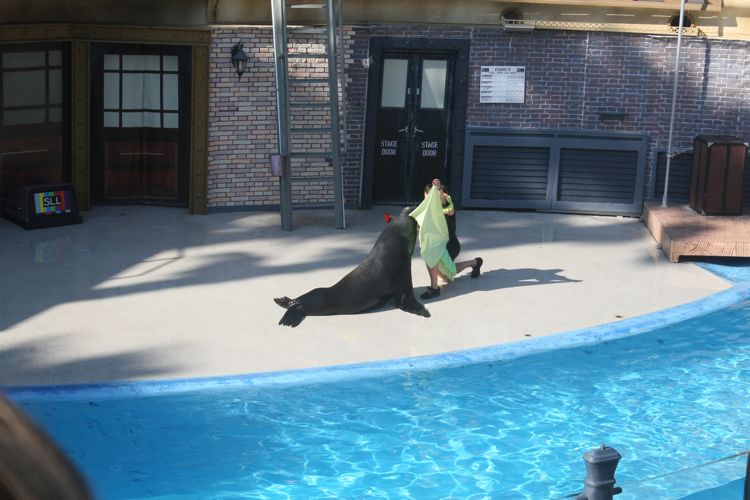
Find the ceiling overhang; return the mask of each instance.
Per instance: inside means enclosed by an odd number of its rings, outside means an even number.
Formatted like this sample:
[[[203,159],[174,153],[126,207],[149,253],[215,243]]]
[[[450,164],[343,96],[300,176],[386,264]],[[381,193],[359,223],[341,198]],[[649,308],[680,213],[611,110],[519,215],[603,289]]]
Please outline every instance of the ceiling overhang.
[[[621,8],[652,9],[668,10],[673,9],[680,9],[681,0],[513,0],[516,4],[547,4],[559,6],[592,7]],[[689,11],[695,11],[716,12],[721,11],[722,4],[722,0],[685,0],[685,9]]]

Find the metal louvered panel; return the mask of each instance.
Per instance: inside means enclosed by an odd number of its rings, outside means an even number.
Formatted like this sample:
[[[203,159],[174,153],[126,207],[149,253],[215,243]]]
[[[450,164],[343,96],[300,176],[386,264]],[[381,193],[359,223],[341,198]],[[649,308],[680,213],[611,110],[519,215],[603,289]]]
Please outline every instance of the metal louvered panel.
[[[642,207],[647,137],[641,134],[614,132],[555,130],[517,130],[471,127],[467,129],[465,147],[467,164],[463,174],[461,206],[468,208],[502,208],[548,210],[576,213],[626,215],[640,215]]]
[[[615,203],[632,204],[634,200],[637,181],[638,159],[638,151],[603,150],[597,149],[576,149],[562,148],[560,152],[560,162],[558,184],[558,201],[567,202],[600,203]]]
[[[670,165],[670,171],[668,201],[675,203],[689,203],[692,169],[692,152],[673,156]],[[664,151],[657,154],[657,159],[654,196],[661,201],[664,191],[667,155]]]
[[[490,146],[475,146],[473,154],[473,175],[471,181],[471,195],[472,199],[542,201],[546,199],[549,173],[549,148]]]

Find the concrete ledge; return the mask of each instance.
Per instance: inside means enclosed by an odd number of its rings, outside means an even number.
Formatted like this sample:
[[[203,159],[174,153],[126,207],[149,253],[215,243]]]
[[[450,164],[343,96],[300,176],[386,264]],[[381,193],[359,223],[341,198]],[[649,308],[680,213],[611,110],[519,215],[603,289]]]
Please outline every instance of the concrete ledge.
[[[652,235],[670,262],[678,262],[680,257],[689,256],[720,257],[750,257],[750,215],[734,216],[702,216],[686,205],[674,205],[662,208],[657,201],[644,202],[643,218]]]

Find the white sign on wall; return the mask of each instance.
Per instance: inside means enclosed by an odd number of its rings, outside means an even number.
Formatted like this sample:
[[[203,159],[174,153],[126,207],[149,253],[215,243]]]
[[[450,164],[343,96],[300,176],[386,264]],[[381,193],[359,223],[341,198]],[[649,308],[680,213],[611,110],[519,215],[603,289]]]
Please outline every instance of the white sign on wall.
[[[525,103],[525,67],[521,66],[481,66],[480,81],[480,103]]]

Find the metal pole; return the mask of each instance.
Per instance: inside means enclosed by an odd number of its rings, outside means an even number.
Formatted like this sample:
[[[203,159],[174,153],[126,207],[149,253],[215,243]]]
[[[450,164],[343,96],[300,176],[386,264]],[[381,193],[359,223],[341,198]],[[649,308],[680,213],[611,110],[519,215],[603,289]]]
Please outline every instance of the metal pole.
[[[672,154],[672,143],[677,92],[678,88],[680,51],[684,20],[685,0],[681,0],[679,21],[677,45],[675,64],[675,70],[671,111],[669,131],[665,177],[665,183],[661,207],[667,207],[667,203],[669,182],[670,169]]]
[[[348,143],[347,114],[346,81],[346,76],[344,35],[345,35],[343,12],[343,0],[338,0],[338,20],[339,28],[338,47],[340,79],[341,97],[341,119],[343,135],[342,142],[344,150],[346,150]]]
[[[336,23],[333,0],[328,0],[326,4],[327,12],[328,72],[329,84],[329,94],[331,125],[331,139],[332,161],[335,204],[335,210],[336,229],[345,229],[345,219],[343,195],[343,182],[341,160],[341,145],[338,112],[339,103],[338,96],[338,74],[336,48],[337,44],[335,31]]]
[[[286,18],[286,0],[271,0],[275,64],[275,71],[278,136],[279,153],[283,164],[283,172],[279,179],[280,191],[280,205],[281,227],[286,230],[292,230],[291,172],[289,161],[289,136],[288,85]]]

